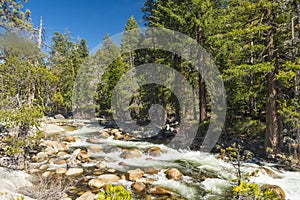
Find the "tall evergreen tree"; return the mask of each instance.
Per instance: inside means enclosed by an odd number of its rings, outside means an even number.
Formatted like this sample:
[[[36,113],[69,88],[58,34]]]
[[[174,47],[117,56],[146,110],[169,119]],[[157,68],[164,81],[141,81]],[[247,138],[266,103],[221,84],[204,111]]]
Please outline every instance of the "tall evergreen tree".
[[[50,58],[51,68],[52,72],[59,78],[59,82],[56,88],[56,93],[54,97],[53,102],[54,112],[63,112],[67,115],[71,114],[72,108],[72,101],[74,85],[79,67],[80,67],[89,53],[87,45],[85,40],[83,39],[77,44],[72,41],[68,32],[63,34],[56,32],[52,39],[53,41],[52,50],[50,54]]]
[[[93,59],[96,65],[99,69],[96,70],[100,71],[105,68],[105,72],[101,73],[100,82],[98,88],[98,93],[96,98],[96,102],[98,106],[98,115],[110,115],[112,111],[111,110],[111,101],[112,95],[114,88],[118,81],[125,72],[125,65],[121,56],[121,52],[119,48],[112,40],[108,34],[106,34],[103,40],[102,46],[96,53]]]

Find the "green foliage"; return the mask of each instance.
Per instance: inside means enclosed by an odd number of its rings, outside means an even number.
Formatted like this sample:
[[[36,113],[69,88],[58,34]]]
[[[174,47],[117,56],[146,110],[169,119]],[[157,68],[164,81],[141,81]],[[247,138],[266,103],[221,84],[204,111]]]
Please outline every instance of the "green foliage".
[[[98,196],[97,200],[130,200],[132,199],[131,192],[126,190],[122,185],[117,186],[113,186],[110,184],[106,187],[105,191],[99,193]]]
[[[10,35],[10,36],[2,38],[1,43],[3,50],[3,54],[4,58],[0,64],[0,86],[1,90],[0,97],[0,122],[5,123],[7,127],[15,129],[19,136],[26,136],[31,128],[40,126],[40,119],[43,115],[43,111],[45,110],[47,99],[51,98],[53,89],[51,85],[55,83],[55,78],[51,72],[44,65],[42,54],[35,44],[30,41],[18,36]]]
[[[58,83],[54,90],[56,90],[51,103],[51,111],[55,113],[63,113],[69,115],[72,110],[72,99],[74,92],[74,84],[78,71],[82,65],[86,60],[89,54],[89,50],[86,43],[86,39],[81,39],[78,43],[74,43],[68,31],[64,34],[56,32],[52,38],[53,41],[52,50],[50,54],[50,59],[51,71],[58,79]],[[86,80],[80,80],[83,81],[88,81]]]
[[[122,57],[121,58],[121,53],[119,47],[112,40],[108,34],[106,34],[103,40],[102,47],[98,50],[93,58],[93,62],[95,63],[98,68],[98,71],[100,71],[100,82],[98,86],[96,100],[97,105],[99,106],[97,110],[98,115],[110,115],[112,111],[111,110],[111,100],[114,88],[121,77],[126,71],[126,67]],[[105,72],[100,70],[105,69]]]
[[[273,191],[272,191],[269,189],[265,191],[262,191],[258,185],[254,183],[246,183],[245,181],[241,181],[241,182],[239,185],[235,186],[232,188],[233,198],[237,199],[252,200],[254,199],[259,200],[271,199],[274,200],[280,200],[281,198]]]
[[[14,0],[3,0],[1,1],[0,2],[0,27],[5,29],[6,31],[21,30],[30,30],[32,29],[32,25],[30,22],[30,17],[31,13],[30,10],[22,11],[23,6],[21,2]],[[24,3],[27,3],[27,0],[24,0]]]
[[[255,176],[258,172],[258,170],[256,171],[251,172],[243,173],[241,169],[241,164],[244,158],[240,154],[241,146],[237,145],[234,143],[233,145],[228,147],[225,149],[221,149],[221,152],[220,152],[223,157],[226,155],[229,159],[229,160],[235,167],[237,171],[237,179],[232,180],[232,182],[236,185],[231,188],[232,198],[235,199],[240,199],[251,200],[255,199],[260,200],[271,199],[278,200],[282,199],[277,195],[277,193],[269,189],[265,190],[262,190],[259,186],[259,185],[255,183],[251,183],[250,180],[251,176]]]
[[[42,131],[38,131],[35,133],[27,136],[27,137],[7,136],[3,139],[0,141],[6,145],[2,148],[4,150],[4,154],[7,156],[14,156],[14,155],[27,153],[39,146],[39,141],[44,137],[44,133]]]

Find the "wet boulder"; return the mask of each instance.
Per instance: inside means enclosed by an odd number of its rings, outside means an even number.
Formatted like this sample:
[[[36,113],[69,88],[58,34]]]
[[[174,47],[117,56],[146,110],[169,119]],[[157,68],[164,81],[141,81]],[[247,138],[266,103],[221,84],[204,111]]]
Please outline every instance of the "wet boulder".
[[[183,175],[178,169],[169,169],[165,171],[165,173],[168,179],[177,180],[181,179]]]
[[[82,174],[84,170],[81,168],[72,168],[68,169],[68,171],[66,172],[66,176],[77,176]]]
[[[138,182],[134,182],[131,187],[132,187],[132,188],[135,192],[139,192],[138,193],[143,191],[144,189],[145,191],[146,185],[144,183]]]
[[[128,180],[133,181],[134,181],[142,177],[143,177],[144,173],[141,169],[137,168],[139,169],[131,170],[130,169],[127,173],[127,176]]]
[[[278,195],[283,199],[287,198],[286,197],[286,195],[284,191],[281,187],[276,185],[264,184],[265,185],[261,185],[263,186],[261,187],[263,191],[270,190],[274,192]]]
[[[137,149],[135,148],[133,149],[125,150],[124,152],[120,154],[120,157],[124,159],[131,158],[137,158],[142,157],[142,153]]]

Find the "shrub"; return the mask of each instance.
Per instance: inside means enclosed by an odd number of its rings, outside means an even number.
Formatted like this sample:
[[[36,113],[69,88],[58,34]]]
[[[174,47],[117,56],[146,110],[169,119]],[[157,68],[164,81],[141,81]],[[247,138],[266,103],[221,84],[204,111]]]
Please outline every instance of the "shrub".
[[[277,194],[269,189],[265,190],[267,191],[262,191],[258,185],[254,183],[246,183],[245,181],[241,181],[239,185],[233,187],[232,190],[233,195],[234,199],[253,200],[267,200],[265,199],[279,200],[281,199]]]
[[[24,187],[19,190],[19,192],[27,196],[35,199],[44,200],[60,200],[65,198],[66,193],[68,189],[71,185],[72,181],[68,179],[57,178],[53,176],[45,178],[43,177],[39,177],[39,180],[31,186],[29,187]]]
[[[6,145],[1,149],[4,150],[4,154],[7,156],[13,156],[17,154],[22,154],[27,153],[36,148],[37,148],[40,140],[44,135],[42,131],[37,131],[37,132],[31,135],[29,135],[26,137],[11,136],[7,136],[1,141]]]
[[[131,200],[132,198],[132,194],[131,192],[126,190],[122,185],[116,186],[112,186],[110,183],[105,189],[105,191],[99,193],[98,196],[97,200]]]

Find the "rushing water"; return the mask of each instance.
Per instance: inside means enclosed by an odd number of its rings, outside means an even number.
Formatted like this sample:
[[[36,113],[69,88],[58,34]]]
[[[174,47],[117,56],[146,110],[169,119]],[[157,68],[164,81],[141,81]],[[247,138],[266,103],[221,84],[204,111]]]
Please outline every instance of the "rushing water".
[[[236,178],[236,170],[234,166],[219,159],[214,155],[202,152],[183,150],[176,150],[163,145],[159,145],[146,142],[139,142],[115,140],[111,138],[106,139],[100,139],[97,145],[101,145],[105,151],[98,153],[89,153],[90,158],[104,158],[104,164],[111,168],[121,172],[125,172],[131,169],[149,167],[155,167],[162,170],[157,175],[146,175],[146,177],[157,179],[153,184],[167,188],[179,194],[186,199],[225,199],[225,195],[228,193],[228,189],[233,185],[232,180]],[[278,176],[275,178],[270,177],[259,165],[250,163],[243,163],[242,168],[242,172],[252,172],[257,170],[258,174],[250,178],[251,181],[260,185],[265,184],[272,184],[280,186],[285,191],[287,199],[294,200],[300,199],[300,192],[299,188],[300,182],[300,173],[281,170],[277,169],[270,164],[265,163],[264,167],[269,168]],[[94,144],[86,142],[86,139],[93,136],[97,136],[96,132],[99,132],[99,128],[92,128],[84,127],[78,130],[65,132],[81,139],[69,144],[68,148],[86,148]],[[139,158],[124,159],[120,157],[123,148],[137,148],[143,151],[152,147],[159,147],[163,153],[157,157],[152,157],[146,154]],[[179,169],[185,176],[179,181],[176,181],[167,179],[163,170],[171,167]],[[119,181],[129,190],[132,182],[124,180]],[[92,167],[96,163],[92,162],[83,164],[84,167]],[[119,162],[126,162],[126,166],[120,166]],[[52,165],[53,168],[60,167]]]

